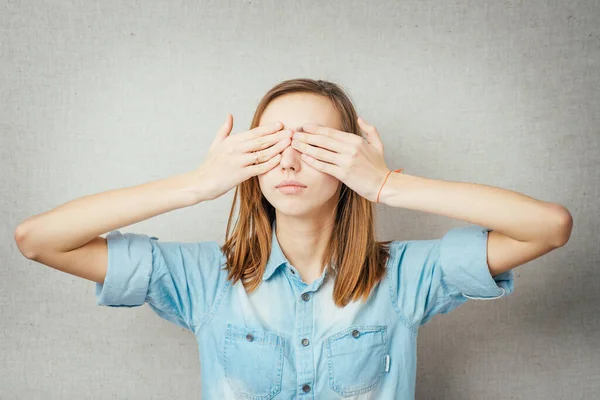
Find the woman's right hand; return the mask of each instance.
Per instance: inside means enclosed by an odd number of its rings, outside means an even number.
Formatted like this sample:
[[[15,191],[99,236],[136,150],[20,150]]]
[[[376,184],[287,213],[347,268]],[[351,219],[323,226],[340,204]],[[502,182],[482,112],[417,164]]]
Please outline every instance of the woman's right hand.
[[[218,132],[209,149],[208,155],[200,167],[195,171],[199,178],[196,182],[203,187],[191,189],[200,196],[202,200],[214,200],[246,180],[254,176],[264,174],[279,164],[281,157],[281,152],[290,145],[293,131],[281,129],[283,125],[279,122],[255,128],[232,136],[230,134],[233,124],[233,117],[227,113],[227,119]],[[256,165],[253,151],[258,157]]]

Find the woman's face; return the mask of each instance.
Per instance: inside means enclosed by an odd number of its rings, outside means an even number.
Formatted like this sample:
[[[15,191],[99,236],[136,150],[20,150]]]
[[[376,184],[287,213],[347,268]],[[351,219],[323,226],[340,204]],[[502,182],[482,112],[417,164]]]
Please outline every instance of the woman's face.
[[[258,176],[259,183],[263,194],[276,210],[290,216],[308,216],[323,217],[331,213],[337,203],[342,183],[335,177],[315,169],[301,159],[301,153],[290,145],[281,152],[280,163],[268,172]],[[291,93],[279,97],[271,101],[263,113],[259,122],[259,126],[271,124],[280,120],[284,125],[284,129],[299,130],[303,124],[316,124],[342,130],[342,125],[339,113],[326,97],[307,93]],[[295,193],[286,193],[286,189],[281,190],[275,187],[284,180],[295,180],[306,186]]]

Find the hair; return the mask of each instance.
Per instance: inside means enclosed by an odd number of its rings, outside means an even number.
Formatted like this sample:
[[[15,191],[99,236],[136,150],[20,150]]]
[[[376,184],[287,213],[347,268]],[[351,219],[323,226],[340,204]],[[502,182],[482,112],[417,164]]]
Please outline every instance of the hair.
[[[343,183],[336,206],[334,227],[321,265],[327,264],[335,279],[333,297],[335,304],[340,307],[344,307],[350,302],[362,298],[366,301],[372,289],[385,275],[385,266],[390,256],[389,246],[391,241],[379,242],[375,241],[374,222],[374,204],[349,188]],[[228,280],[233,279],[234,285],[240,278],[247,292],[252,292],[260,285],[272,247],[272,224],[276,217],[275,209],[263,195],[256,175],[236,186],[224,244],[221,248],[227,259],[225,268],[228,272]],[[361,136],[355,109],[348,95],[339,85],[327,81],[308,79],[292,79],[281,82],[268,91],[259,102],[252,121],[250,129],[257,127],[264,111],[270,102],[280,96],[291,93],[300,92],[324,96],[330,100],[341,115],[342,127],[344,131]],[[239,198],[240,212],[233,233],[229,236],[234,209]]]

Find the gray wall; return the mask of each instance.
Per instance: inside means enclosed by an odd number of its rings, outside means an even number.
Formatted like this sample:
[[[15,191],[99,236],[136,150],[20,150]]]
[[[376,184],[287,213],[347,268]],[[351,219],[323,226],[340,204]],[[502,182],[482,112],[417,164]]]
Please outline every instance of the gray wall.
[[[599,235],[600,157],[600,3],[596,1],[379,1],[375,2],[307,1],[282,2],[164,1],[5,1],[1,1],[0,122],[2,168],[0,303],[0,399],[198,399],[201,383],[195,336],[157,317],[148,307],[115,309],[95,306],[94,284],[28,260],[19,253],[12,235],[20,220],[82,196],[170,176],[199,166],[228,111],[235,117],[234,133],[246,130],[258,99],[273,85],[286,78],[307,77],[336,81],[349,90],[361,116],[377,127],[385,144],[388,166],[434,179],[486,183],[565,205],[574,217],[574,229],[568,245],[516,269],[515,293],[493,302],[471,302],[423,327],[419,335],[417,399],[588,399],[600,397]],[[182,209],[122,229],[172,241],[215,240],[222,244],[233,190],[217,200]],[[379,240],[437,238],[462,222],[435,215],[377,205]]]

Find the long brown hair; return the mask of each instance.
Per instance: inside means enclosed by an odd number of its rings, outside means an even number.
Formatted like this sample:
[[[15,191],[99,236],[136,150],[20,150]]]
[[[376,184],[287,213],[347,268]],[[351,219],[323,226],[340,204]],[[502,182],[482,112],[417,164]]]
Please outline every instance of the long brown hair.
[[[371,290],[385,275],[385,266],[390,255],[389,248],[391,241],[379,242],[375,241],[374,224],[374,206],[372,202],[359,195],[342,183],[338,202],[336,206],[334,227],[321,265],[328,264],[335,277],[333,296],[335,304],[340,307],[345,307],[349,302],[362,298],[366,301]],[[224,244],[221,248],[227,259],[228,280],[233,279],[234,285],[240,278],[247,292],[252,292],[260,285],[271,250],[272,225],[276,215],[275,209],[262,194],[257,176],[253,176],[236,187]],[[255,112],[250,129],[257,127],[263,112],[271,101],[281,95],[297,92],[311,93],[329,98],[341,116],[343,131],[361,136],[355,109],[349,97],[339,85],[322,80],[304,79],[292,79],[281,82],[268,91],[260,101]],[[233,234],[229,235],[233,215],[238,198],[240,203],[239,215]]]

